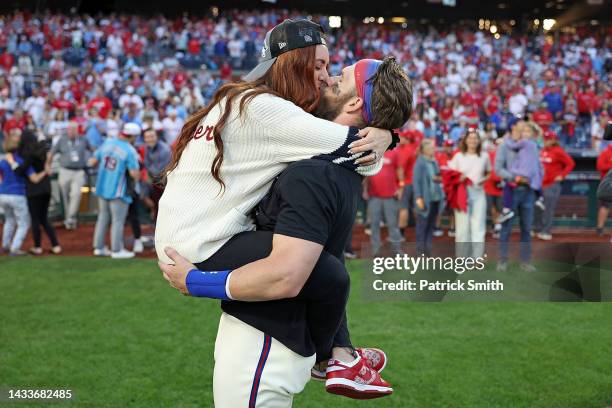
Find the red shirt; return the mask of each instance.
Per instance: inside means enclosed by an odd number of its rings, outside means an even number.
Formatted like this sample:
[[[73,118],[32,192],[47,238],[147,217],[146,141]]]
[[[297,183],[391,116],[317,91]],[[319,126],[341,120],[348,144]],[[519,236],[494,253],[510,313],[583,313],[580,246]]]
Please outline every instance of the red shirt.
[[[543,187],[547,187],[555,183],[555,178],[559,176],[564,178],[572,171],[575,166],[575,162],[565,151],[561,146],[553,146],[551,147],[544,147],[540,154],[540,159],[544,169]]]
[[[417,157],[416,153],[418,146],[417,141],[412,143],[404,144],[400,145],[397,149],[397,158],[399,165],[403,167],[404,173],[404,181],[405,185],[412,185],[413,168]]]
[[[583,114],[590,113],[594,109],[596,101],[596,95],[592,92],[588,92],[584,93],[577,93],[577,104],[579,113]]]
[[[597,160],[597,166],[596,164],[597,170],[600,172],[602,180],[606,176],[607,172],[612,169],[612,145],[609,145],[604,151],[603,150]]]
[[[26,120],[24,115],[20,120],[17,120],[13,118],[8,119],[4,124],[3,129],[4,133],[6,134],[11,130],[15,128],[18,128],[22,130],[25,128]]]
[[[497,95],[491,94],[493,95],[490,95],[486,98],[484,103],[485,107],[485,111],[489,116],[493,114],[499,110],[500,99]]]
[[[1,56],[0,54],[0,66],[2,66],[6,71],[10,71],[10,70],[14,63],[14,57],[9,53],[5,51]]]
[[[492,196],[496,196],[498,197],[502,195],[502,190],[498,187],[498,183],[502,181],[500,177],[495,174],[494,170],[494,166],[491,166],[491,172],[488,179],[486,179],[483,185],[486,194]],[[490,163],[494,164],[495,162],[496,150],[489,150]]]
[[[106,119],[112,108],[112,104],[110,100],[106,97],[102,97],[98,98],[96,97],[91,100],[87,105],[87,109],[89,110],[94,107],[97,108],[99,113],[102,118]]]
[[[370,197],[383,198],[393,198],[399,187],[397,176],[398,161],[396,150],[384,152],[383,160],[383,167],[379,173],[369,178],[368,192]]]
[[[551,112],[545,109],[541,109],[533,113],[532,117],[533,121],[539,125],[542,129],[543,131],[547,131],[550,124],[552,123],[553,119]]]

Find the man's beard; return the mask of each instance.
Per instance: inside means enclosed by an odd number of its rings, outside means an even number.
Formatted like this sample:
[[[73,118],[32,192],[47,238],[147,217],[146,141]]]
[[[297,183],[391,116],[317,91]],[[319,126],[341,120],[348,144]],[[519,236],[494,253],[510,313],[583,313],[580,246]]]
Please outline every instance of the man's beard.
[[[342,95],[334,95],[333,91],[325,91],[326,88],[322,88],[321,97],[318,106],[314,109],[313,115],[322,119],[333,121],[341,114],[343,106],[355,95],[348,94]]]

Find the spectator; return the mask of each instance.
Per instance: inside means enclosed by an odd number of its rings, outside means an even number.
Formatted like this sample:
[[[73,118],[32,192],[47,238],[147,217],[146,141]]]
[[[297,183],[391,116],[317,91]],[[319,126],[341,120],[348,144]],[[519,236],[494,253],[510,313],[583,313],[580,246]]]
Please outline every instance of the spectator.
[[[48,156],[48,166],[50,166],[53,158],[56,154],[60,156],[59,160],[60,166],[58,179],[64,210],[64,225],[67,230],[74,230],[77,226],[77,216],[81,200],[81,191],[86,181],[86,169],[88,157],[91,150],[88,140],[78,134],[78,126],[76,122],[69,122],[67,129],[67,134],[59,139],[53,146]]]
[[[392,246],[393,251],[397,254],[400,250],[400,245],[403,240],[398,225],[399,207],[404,185],[404,174],[402,165],[398,162],[397,152],[393,151],[387,151],[382,159],[383,161],[383,166],[380,172],[374,176],[366,178],[364,184],[364,199],[368,201],[368,210],[371,227],[371,236],[372,252],[375,256],[381,249],[380,227],[383,217],[387,227],[389,235],[388,239]]]
[[[417,156],[418,145],[421,139],[417,139],[415,132],[409,130],[408,132],[400,132],[400,143],[397,149],[397,159],[400,165],[403,169],[404,178],[403,183],[404,184],[402,196],[400,203],[399,216],[399,227],[403,235],[403,229],[410,225],[414,226],[413,200],[414,202],[412,181],[413,173],[413,169]]]
[[[432,250],[432,239],[440,204],[443,198],[443,192],[440,184],[441,180],[439,167],[434,157],[434,142],[430,139],[425,139],[420,142],[419,154],[413,169],[413,189],[415,200],[415,211],[417,215],[416,224],[416,241],[417,253],[429,256]]]
[[[178,136],[185,122],[177,116],[177,111],[173,109],[169,109],[169,115],[162,122],[163,129],[165,142],[169,145],[172,145]]]
[[[30,253],[34,255],[41,255],[43,251],[41,244],[41,226],[44,230],[51,243],[51,252],[57,255],[62,252],[55,230],[48,218],[48,212],[51,195],[50,169],[46,169],[46,161],[48,149],[46,141],[38,141],[34,132],[25,131],[22,135],[18,150],[19,155],[23,158],[23,162],[14,172],[21,176],[25,176],[32,171],[43,176],[31,176],[26,179],[26,191],[27,203],[31,221],[32,237],[35,245],[30,249]]]
[[[505,182],[512,182],[516,181],[518,184],[513,193],[511,210],[520,217],[521,243],[520,247],[521,267],[524,271],[531,272],[535,271],[535,267],[531,263],[531,234],[535,197],[534,189],[530,185],[530,181],[523,177],[518,178],[511,171],[514,162],[517,156],[517,152],[507,146],[509,145],[504,141],[498,148],[495,164],[495,173]],[[497,271],[505,271],[507,268],[508,256],[508,242],[509,242],[513,219],[509,219],[502,224],[502,228],[500,234],[500,259],[497,265]],[[523,136],[525,130],[525,137],[532,137],[527,124],[521,120],[515,123],[508,138],[516,142],[520,140]]]
[[[139,175],[138,155],[131,143],[135,140],[133,125],[125,124],[117,139],[107,139],[90,160],[92,166],[98,166],[98,177],[96,185],[96,194],[98,198],[98,218],[96,224],[93,244],[95,256],[110,256],[114,259],[134,258],[134,252],[125,250],[123,237],[125,221],[132,198],[127,187],[129,177],[138,182]],[[105,238],[109,223],[111,223],[111,251],[105,245]]]
[[[470,131],[461,140],[459,146],[460,151],[454,155],[448,164],[449,168],[461,173],[461,181],[469,180],[467,188],[467,212],[456,208],[454,212],[455,220],[455,240],[457,244],[457,252],[459,256],[470,256],[475,258],[483,256],[486,231],[486,197],[483,185],[489,175],[491,168],[488,154],[482,150],[482,144],[477,131]]]
[[[101,146],[106,136],[106,120],[105,120],[99,116],[98,109],[94,107],[90,110],[90,114],[85,127],[85,136],[91,147],[94,150]]]
[[[3,211],[4,217],[4,225],[2,239],[2,252],[6,252],[13,257],[27,254],[21,248],[30,224],[26,194],[26,179],[14,172],[24,162],[17,152],[22,131],[14,127],[6,137],[3,143],[3,149],[7,153],[5,158],[0,161],[0,207]],[[45,176],[46,172],[37,173],[30,167],[25,172],[26,176],[33,182],[37,182]]]
[[[145,195],[144,203],[150,208],[152,220],[156,220],[159,201],[163,192],[163,187],[161,181],[165,167],[170,163],[171,155],[170,147],[165,143],[159,140],[158,133],[153,129],[150,128],[144,131],[145,154],[144,163],[148,179],[144,181],[149,193]]]
[[[606,176],[609,171],[612,170],[612,144],[608,144],[606,148],[602,151],[598,157],[596,166],[601,176],[602,181]],[[612,207],[612,202],[608,201],[600,201],[599,205],[599,209],[597,223],[597,235],[601,236],[603,233],[606,220],[608,218],[609,212]]]
[[[536,206],[534,220],[534,229],[539,239],[548,241],[552,239],[551,231],[554,215],[561,192],[561,183],[573,169],[575,165],[574,161],[565,151],[560,145],[556,134],[550,130],[544,133],[544,147],[541,151],[540,156],[541,161],[544,168],[544,176],[542,184],[542,192],[544,199],[545,211]]]

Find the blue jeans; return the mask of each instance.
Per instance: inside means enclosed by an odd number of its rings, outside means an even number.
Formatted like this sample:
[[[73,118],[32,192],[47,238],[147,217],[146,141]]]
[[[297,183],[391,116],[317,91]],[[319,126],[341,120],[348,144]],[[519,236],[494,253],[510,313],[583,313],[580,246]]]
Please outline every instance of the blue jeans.
[[[416,243],[417,257],[424,253],[427,257],[432,253],[432,246],[433,232],[435,228],[436,219],[439,211],[440,201],[434,201],[429,203],[428,213],[424,215],[417,214],[416,221]]]
[[[521,185],[515,188],[513,194],[512,209],[515,213],[515,217],[519,215],[521,234],[520,256],[522,262],[529,262],[531,259],[531,232],[533,220],[535,196],[535,192],[530,187]],[[500,260],[504,262],[508,262],[508,253],[509,245],[508,245],[514,219],[503,222],[500,234]]]

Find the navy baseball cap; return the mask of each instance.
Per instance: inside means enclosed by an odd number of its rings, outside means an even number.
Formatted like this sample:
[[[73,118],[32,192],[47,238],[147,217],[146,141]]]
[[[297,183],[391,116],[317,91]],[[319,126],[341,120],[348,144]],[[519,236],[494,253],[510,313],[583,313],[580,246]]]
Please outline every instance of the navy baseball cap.
[[[321,44],[326,45],[323,28],[319,25],[309,20],[302,19],[298,20],[287,19],[276,26],[266,34],[259,64],[243,78],[247,81],[253,81],[263,77],[276,60],[278,56],[285,52],[300,48]]]

